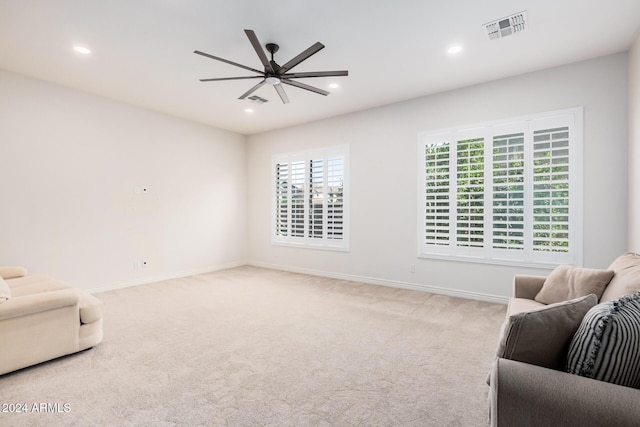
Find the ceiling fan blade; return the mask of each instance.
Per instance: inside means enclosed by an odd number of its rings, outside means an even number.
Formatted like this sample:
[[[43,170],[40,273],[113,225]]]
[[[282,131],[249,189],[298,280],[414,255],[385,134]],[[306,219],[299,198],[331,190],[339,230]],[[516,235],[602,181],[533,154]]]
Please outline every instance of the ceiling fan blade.
[[[257,84],[250,89],[239,97],[238,99],[244,99],[251,94],[261,87],[266,83],[266,80],[263,80],[263,81]]]
[[[282,74],[287,71],[291,69],[300,63],[319,51],[325,47],[322,43],[316,41],[316,43],[292,59],[282,66],[281,66],[279,74]]]
[[[245,29],[245,32],[250,41],[260,60],[264,66],[267,72],[274,73],[273,68],[266,55],[256,35],[255,35],[254,31]]]
[[[275,84],[274,87],[281,99],[284,104],[290,103],[288,97],[285,92],[284,89],[281,84]]]
[[[281,83],[289,84],[290,85],[310,91],[316,93],[327,96],[329,92],[312,86],[301,83],[296,81],[284,79],[281,79]]]
[[[257,70],[253,68],[224,59],[196,50],[195,49],[194,53],[200,55],[213,59],[239,67],[260,74],[264,74],[264,72],[262,71]]]
[[[325,77],[344,76],[348,76],[348,71],[344,70],[342,71],[327,71],[311,72],[289,73],[282,74],[281,77],[286,78],[295,78],[318,77]]]
[[[249,79],[260,78],[264,78],[264,76],[260,75],[262,76],[255,76],[235,77],[218,78],[198,79],[202,82],[219,81],[236,80]]]

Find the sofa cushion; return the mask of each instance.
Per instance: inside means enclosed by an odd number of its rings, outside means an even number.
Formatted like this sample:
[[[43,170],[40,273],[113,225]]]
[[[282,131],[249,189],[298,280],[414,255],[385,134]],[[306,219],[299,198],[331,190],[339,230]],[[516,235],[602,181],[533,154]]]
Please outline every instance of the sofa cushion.
[[[28,271],[24,267],[12,266],[2,266],[0,269],[0,278],[9,279],[22,277],[27,275]]]
[[[630,295],[624,296],[618,300],[601,303],[589,310],[572,340],[567,357],[567,372],[594,379],[630,387],[640,388],[640,292]]]
[[[640,255],[632,252],[628,252],[619,257],[609,266],[609,270],[613,270],[615,274],[611,281],[603,293],[600,301],[602,302],[619,300],[622,296],[631,294],[640,291]]]
[[[9,281],[13,296],[18,297],[37,294],[71,288],[71,286],[63,282],[48,278],[46,280],[36,281],[26,284],[21,283],[18,287],[13,285],[13,280]]]
[[[519,361],[557,370],[564,369],[568,347],[585,314],[591,308],[597,304],[597,297],[593,294],[586,296],[545,306],[530,311],[526,311],[508,316],[503,324],[497,353],[497,357]]]
[[[7,282],[12,289],[22,286],[26,285],[30,285],[36,283],[41,283],[39,282],[54,280],[51,276],[45,275],[29,275],[27,276],[8,279],[7,278]]]
[[[2,277],[0,277],[0,304],[8,300],[11,296],[11,292],[9,287]]]
[[[604,290],[611,280],[614,274],[613,270],[602,270],[578,267],[566,265],[560,265],[553,270],[546,279],[541,289],[535,297],[535,301],[545,304],[550,304],[564,301],[584,296],[591,294],[595,294],[597,298],[601,297]]]

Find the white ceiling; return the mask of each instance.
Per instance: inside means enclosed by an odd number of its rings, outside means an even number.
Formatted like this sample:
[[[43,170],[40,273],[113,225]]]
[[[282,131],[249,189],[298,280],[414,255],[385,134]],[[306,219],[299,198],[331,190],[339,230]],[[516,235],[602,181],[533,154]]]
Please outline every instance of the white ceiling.
[[[505,77],[627,50],[640,26],[640,0],[382,0],[278,0],[273,2],[251,0],[0,0],[0,68],[243,134],[253,134]],[[197,79],[204,78],[252,75],[245,70],[192,53],[199,50],[262,70],[259,60],[243,30],[253,29],[262,43],[274,42],[281,46],[274,59],[282,64],[319,40],[327,47],[295,68],[295,72],[349,69],[349,77],[301,79],[305,83],[326,89],[329,82],[337,82],[341,86],[326,97],[286,85],[290,103],[283,105],[272,86],[265,85],[254,94],[270,100],[248,115],[243,109],[254,104],[237,98],[259,80],[202,83]],[[489,41],[481,24],[524,10],[528,12],[529,30],[497,41]],[[72,50],[74,44],[90,47],[92,54],[84,58]],[[460,44],[465,50],[454,58],[445,52],[453,44]]]

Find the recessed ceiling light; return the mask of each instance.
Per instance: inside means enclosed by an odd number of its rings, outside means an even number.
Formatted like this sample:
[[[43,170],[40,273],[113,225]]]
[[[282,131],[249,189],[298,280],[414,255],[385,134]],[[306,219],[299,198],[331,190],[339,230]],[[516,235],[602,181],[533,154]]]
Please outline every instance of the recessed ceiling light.
[[[247,113],[253,113],[254,111],[254,109],[250,108],[246,108],[243,110]]]
[[[81,54],[87,55],[91,53],[91,50],[85,47],[81,46],[74,46],[74,51]]]
[[[457,45],[451,47],[447,50],[448,54],[453,55],[460,53],[462,50],[462,46]]]
[[[339,84],[335,83],[332,83],[328,85],[329,88],[334,89],[339,87]]]

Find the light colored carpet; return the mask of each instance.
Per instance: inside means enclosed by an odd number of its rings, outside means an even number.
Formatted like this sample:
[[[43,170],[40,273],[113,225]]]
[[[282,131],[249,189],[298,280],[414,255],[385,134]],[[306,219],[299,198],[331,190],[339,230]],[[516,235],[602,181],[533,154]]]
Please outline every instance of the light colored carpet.
[[[90,350],[0,377],[0,403],[27,403],[29,413],[0,413],[1,426],[41,425],[46,426],[124,425],[339,426],[487,426],[487,377],[505,310],[503,305],[251,267],[238,268],[107,292],[96,295],[105,302],[105,335],[103,343]],[[58,410],[70,412],[31,413],[34,403],[58,404]]]

